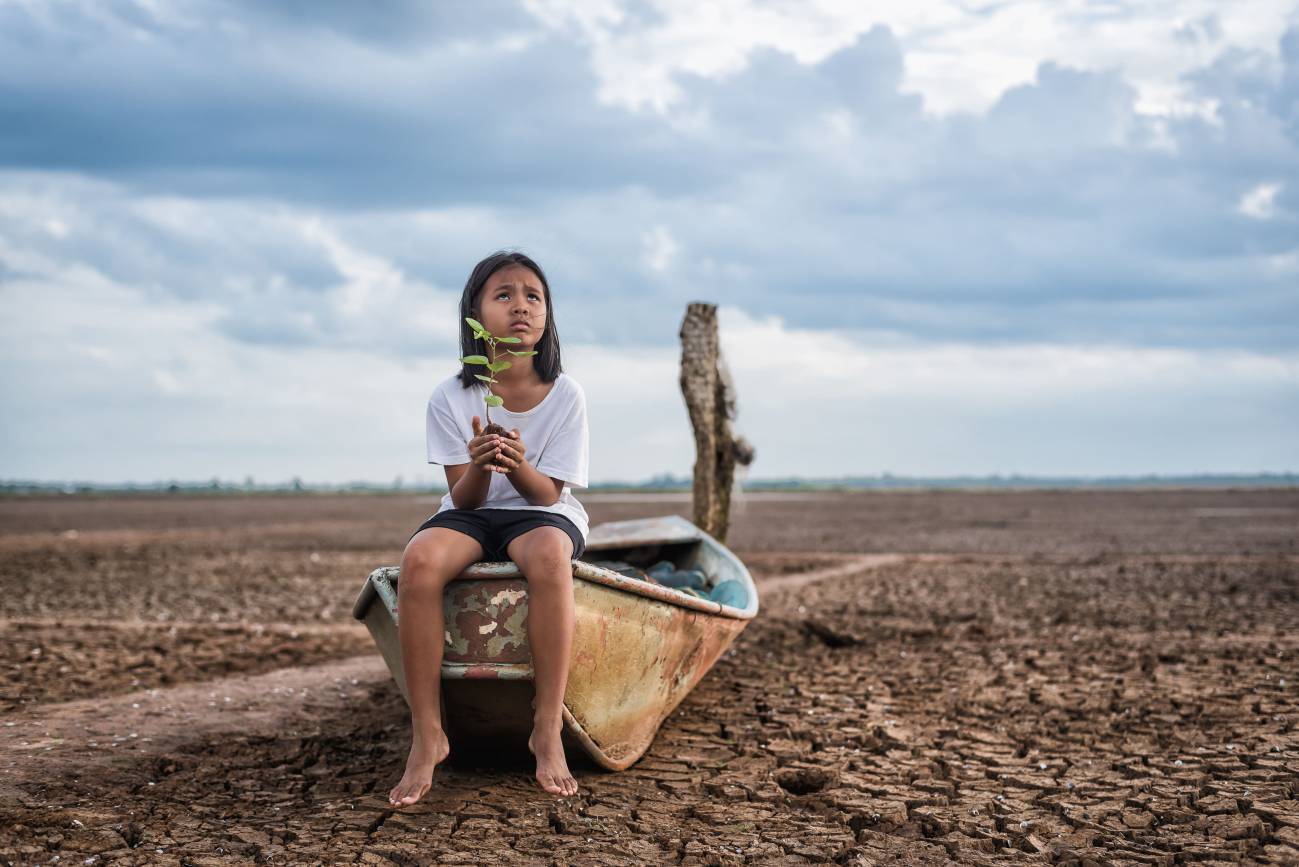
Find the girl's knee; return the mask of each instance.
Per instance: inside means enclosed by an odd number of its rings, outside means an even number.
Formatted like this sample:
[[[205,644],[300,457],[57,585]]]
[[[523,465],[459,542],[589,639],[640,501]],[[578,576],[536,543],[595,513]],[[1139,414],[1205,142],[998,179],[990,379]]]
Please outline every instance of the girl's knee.
[[[571,564],[572,543],[561,530],[556,530],[552,533],[541,534],[529,544],[522,566],[529,580],[572,581]]]
[[[433,546],[426,545],[408,548],[403,557],[400,569],[399,592],[432,591],[441,592],[453,577],[453,568],[446,557]]]

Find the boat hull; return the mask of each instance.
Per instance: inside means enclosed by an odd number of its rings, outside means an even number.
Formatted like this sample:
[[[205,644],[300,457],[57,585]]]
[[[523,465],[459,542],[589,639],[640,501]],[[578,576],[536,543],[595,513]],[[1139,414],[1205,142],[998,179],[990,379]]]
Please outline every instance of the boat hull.
[[[662,722],[725,652],[756,611],[756,594],[748,610],[741,611],[615,574],[581,561],[574,561],[575,632],[564,706],[566,735],[603,767],[617,771],[632,765],[649,747]],[[484,563],[475,565],[448,585],[444,599],[445,622],[442,695],[449,730],[480,738],[526,738],[532,724],[532,663],[527,637],[527,582],[512,563]],[[388,566],[371,574],[354,611],[370,631],[404,696],[407,691],[397,632],[396,586],[399,571]],[[617,525],[604,525],[604,550],[617,552]],[[683,520],[700,544],[708,538]],[[624,522],[640,530],[646,522]],[[738,576],[733,564],[725,577]],[[679,535],[689,531],[673,524]]]

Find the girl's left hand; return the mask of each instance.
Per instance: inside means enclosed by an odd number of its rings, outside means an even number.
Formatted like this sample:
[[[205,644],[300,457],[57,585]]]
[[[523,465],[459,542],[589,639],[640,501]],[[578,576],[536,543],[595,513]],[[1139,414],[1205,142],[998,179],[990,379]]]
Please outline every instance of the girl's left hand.
[[[521,437],[519,430],[515,428],[502,437],[500,441],[500,453],[496,460],[498,464],[504,467],[504,472],[508,473],[522,465],[525,460],[526,449]]]

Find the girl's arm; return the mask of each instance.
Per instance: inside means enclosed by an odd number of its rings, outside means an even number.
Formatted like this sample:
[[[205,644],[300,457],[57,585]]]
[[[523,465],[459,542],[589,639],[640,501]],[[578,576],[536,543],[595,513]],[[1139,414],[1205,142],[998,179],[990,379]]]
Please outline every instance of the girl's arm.
[[[533,506],[548,506],[557,502],[563,490],[564,482],[546,475],[531,465],[524,456],[524,448],[516,429],[507,437],[504,455],[506,464],[510,469],[507,478],[522,497]]]
[[[476,509],[486,500],[492,473],[501,471],[491,463],[502,450],[500,444],[503,439],[497,435],[483,435],[479,418],[475,415],[472,419],[472,426],[475,436],[466,444],[472,461],[467,464],[448,465],[444,467],[453,506],[458,509]]]
[[[444,467],[453,505],[456,509],[476,509],[484,502],[489,488],[492,472],[475,463],[471,463]]]

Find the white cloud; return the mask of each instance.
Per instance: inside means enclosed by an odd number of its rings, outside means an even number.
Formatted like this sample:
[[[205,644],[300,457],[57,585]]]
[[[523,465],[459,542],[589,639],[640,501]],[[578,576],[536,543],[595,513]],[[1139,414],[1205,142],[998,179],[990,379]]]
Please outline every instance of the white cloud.
[[[1263,183],[1253,188],[1241,196],[1237,209],[1240,214],[1260,220],[1272,219],[1276,214],[1276,196],[1283,186],[1278,183]]]
[[[785,51],[805,63],[817,63],[877,24],[887,26],[898,38],[907,56],[903,90],[923,95],[927,110],[940,114],[984,111],[1009,88],[1031,81],[1039,64],[1047,60],[1090,71],[1118,70],[1137,86],[1140,111],[1156,114],[1200,113],[1205,107],[1188,98],[1180,77],[1212,60],[1226,44],[1270,52],[1294,7],[1288,0],[1239,0],[1228,5],[1212,0],[1160,0],[1097,5],[1083,0],[1023,0],[978,6],[954,1],[863,3],[846,0],[782,3],[759,0],[655,0],[647,22],[630,20],[621,4],[606,2],[570,4],[556,0],[530,0],[529,7],[551,27],[571,27],[587,39],[604,101],[665,112],[681,104],[684,94],[676,79],[683,74],[717,78],[742,70],[752,50],[766,47]]]
[[[420,461],[423,409],[431,377],[445,375],[446,364],[433,357],[420,364],[404,363],[382,355],[343,349],[255,346],[233,340],[215,328],[211,311],[192,304],[161,300],[90,274],[65,272],[41,283],[25,280],[7,284],[2,297],[7,312],[0,325],[0,362],[7,373],[0,394],[6,410],[0,428],[3,456],[0,477],[108,481],[221,478],[241,479],[249,473],[266,480],[286,480],[294,475],[321,480],[410,478],[426,472]]]
[[[691,458],[686,457],[693,447],[688,418],[676,384],[679,370],[679,355],[667,347],[622,350],[596,343],[573,343],[565,346],[565,369],[581,383],[586,393],[591,434],[591,478],[604,481],[645,479],[660,472],[689,470]]]
[[[104,280],[175,298],[201,298],[220,327],[239,339],[267,342],[321,342],[335,346],[388,347],[397,354],[432,340],[455,339],[459,293],[409,275],[388,256],[367,248],[369,243],[392,242],[392,233],[351,238],[340,228],[347,216],[246,199],[217,201],[169,196],[135,195],[125,186],[79,178],[20,173],[0,176],[0,263],[14,272],[47,276],[82,270]],[[404,215],[405,238],[427,245],[430,237],[455,238],[444,223],[459,221],[471,227],[477,226],[469,209],[451,209],[437,220]]]
[[[905,345],[864,334],[789,328],[775,318],[757,320],[736,309],[722,308],[722,342],[739,391],[740,427],[759,448],[753,476],[830,475],[883,472],[926,475],[1003,472],[1091,474],[1231,470],[1299,465],[1299,448],[1283,430],[1286,424],[1299,424],[1299,354],[1269,355],[1240,351],[1153,349],[1067,345]],[[820,446],[829,437],[840,449]]]
[[[969,11],[954,2],[891,5],[663,0],[647,14],[617,3],[537,3],[548,25],[584,34],[591,58],[565,34],[511,36],[492,12],[453,12],[474,36],[448,41],[437,12],[411,37],[397,8],[384,22],[331,5],[308,22],[257,3],[231,13],[241,32],[226,39],[203,16],[117,33],[137,17],[92,3],[84,14],[109,18],[91,55],[72,50],[93,26],[61,5],[34,31],[1,28],[13,97],[44,108],[22,131],[0,176],[1,475],[132,479],[200,475],[327,478],[419,476],[422,400],[454,362],[458,291],[473,260],[499,246],[523,247],[548,269],[570,371],[587,385],[592,407],[594,479],[689,471],[693,449],[676,385],[676,327],[685,302],[703,296],[723,304],[724,339],[741,392],[741,425],[760,449],[755,475],[861,472],[1126,472],[1294,468],[1296,407],[1293,277],[1299,255],[1285,229],[1296,157],[1290,80],[1277,56],[1277,4],[1247,0],[1212,17],[1207,1],[1134,5],[1014,0]],[[166,74],[188,83],[183,107],[136,83]],[[482,114],[483,99],[513,102],[519,111]],[[922,91],[935,119],[898,88]]]
[[[152,375],[153,381],[160,393],[167,394],[181,394],[184,390],[184,386],[174,373],[165,369],[155,369]]]
[[[1299,420],[1299,356],[1242,352],[1132,349],[1077,346],[922,346],[862,333],[789,327],[780,319],[721,309],[722,341],[740,395],[738,427],[758,448],[753,477],[1007,472],[1087,474],[1285,469],[1299,466],[1299,450],[1290,434]],[[82,269],[6,284],[0,338],[5,413],[0,428],[0,477],[117,481],[177,478],[373,480],[441,478],[422,460],[423,405],[432,386],[452,370],[437,351],[414,363],[354,348],[249,346],[216,330],[212,309],[190,303],[161,301]],[[566,348],[567,369],[586,388],[592,426],[592,479],[639,480],[666,471],[687,475],[693,463],[693,442],[677,383],[679,352],[675,346],[633,349],[572,341]]]
[[[643,259],[647,267],[653,271],[662,272],[668,269],[676,258],[680,250],[679,245],[671,232],[666,226],[658,225],[644,233],[642,237]]]
[[[303,237],[320,246],[333,266],[343,278],[342,282],[328,291],[328,302],[339,317],[354,322],[382,311],[409,307],[402,317],[403,321],[419,320],[411,286],[402,271],[384,258],[359,249],[343,240],[337,231],[327,226],[320,217],[312,217],[299,224]],[[421,323],[433,327],[433,333],[443,337],[454,337],[456,333],[454,321],[444,316],[433,322]],[[451,299],[450,293],[443,293],[445,306]]]

